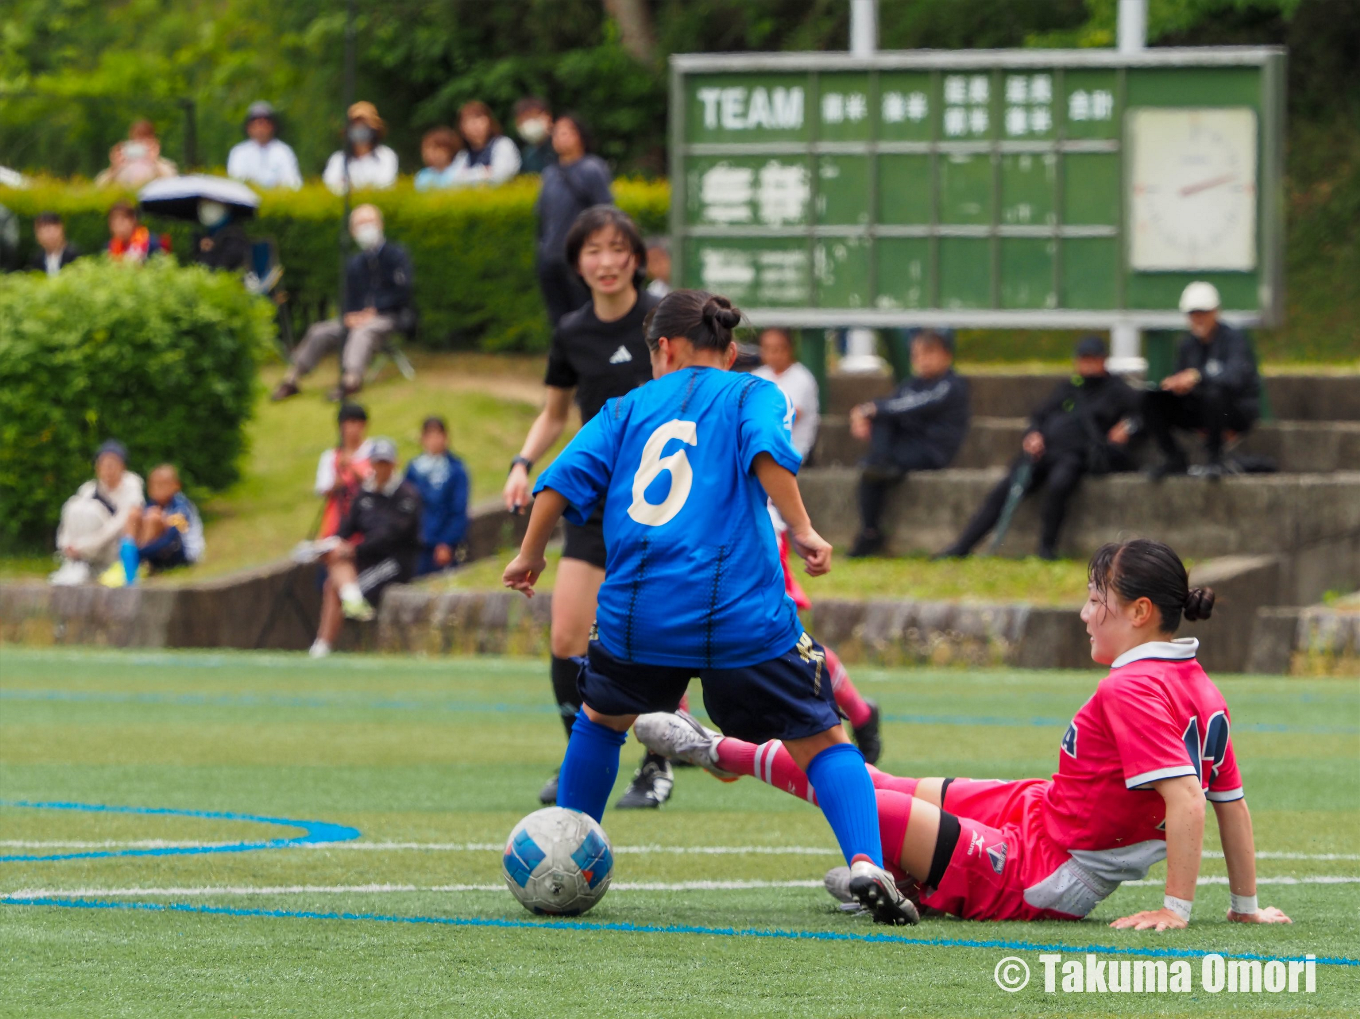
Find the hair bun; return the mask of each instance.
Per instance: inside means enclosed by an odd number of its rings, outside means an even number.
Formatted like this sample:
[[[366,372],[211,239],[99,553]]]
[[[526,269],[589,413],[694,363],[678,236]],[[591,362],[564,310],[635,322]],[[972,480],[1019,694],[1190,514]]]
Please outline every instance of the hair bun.
[[[720,295],[711,295],[705,303],[702,310],[702,316],[705,322],[718,326],[726,330],[731,330],[737,327],[741,321],[742,317],[740,310],[733,307],[729,299]]]
[[[1183,609],[1185,619],[1189,622],[1209,619],[1215,602],[1215,594],[1212,588],[1191,588],[1188,593]]]

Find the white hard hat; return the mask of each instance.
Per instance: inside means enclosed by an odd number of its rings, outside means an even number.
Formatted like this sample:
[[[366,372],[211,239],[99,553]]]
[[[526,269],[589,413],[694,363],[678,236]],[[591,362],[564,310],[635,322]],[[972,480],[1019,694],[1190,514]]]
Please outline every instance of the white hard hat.
[[[1205,281],[1196,281],[1189,284],[1182,293],[1179,304],[1180,311],[1186,314],[1196,311],[1213,311],[1219,309],[1221,305],[1220,296],[1215,286]]]

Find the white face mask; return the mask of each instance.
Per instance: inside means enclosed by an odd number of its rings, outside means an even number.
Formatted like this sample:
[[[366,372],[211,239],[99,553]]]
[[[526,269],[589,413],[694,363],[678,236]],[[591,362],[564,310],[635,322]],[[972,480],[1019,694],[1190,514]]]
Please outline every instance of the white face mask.
[[[373,223],[363,223],[354,228],[353,235],[356,242],[364,251],[374,251],[383,244],[384,238],[382,227]]]
[[[228,217],[228,210],[226,206],[215,201],[205,199],[198,202],[198,219],[205,228],[212,228],[222,223]]]
[[[541,144],[547,137],[549,133],[549,127],[542,118],[535,117],[524,121],[519,124],[517,130],[522,138],[531,145]]]

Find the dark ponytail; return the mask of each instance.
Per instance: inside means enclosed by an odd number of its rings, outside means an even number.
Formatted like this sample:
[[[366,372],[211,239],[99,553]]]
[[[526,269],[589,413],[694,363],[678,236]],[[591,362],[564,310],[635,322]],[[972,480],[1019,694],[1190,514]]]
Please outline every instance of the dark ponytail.
[[[644,335],[650,350],[656,350],[661,337],[688,340],[697,351],[705,349],[725,352],[733,342],[732,332],[742,320],[742,314],[726,297],[699,290],[682,289],[671,292],[650,312],[644,321]]]
[[[1189,588],[1187,572],[1181,560],[1170,547],[1162,543],[1145,539],[1106,544],[1096,551],[1088,566],[1088,577],[1095,590],[1104,596],[1111,590],[1128,603],[1146,596],[1160,612],[1162,633],[1175,633],[1183,616],[1189,622],[1209,619],[1216,598],[1211,588]]]

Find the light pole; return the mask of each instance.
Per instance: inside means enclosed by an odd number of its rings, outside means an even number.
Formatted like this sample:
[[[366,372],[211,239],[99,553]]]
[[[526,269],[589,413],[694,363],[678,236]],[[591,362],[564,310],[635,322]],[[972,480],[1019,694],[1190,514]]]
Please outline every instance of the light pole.
[[[1128,321],[1116,323],[1111,330],[1111,356],[1109,360],[1109,371],[1119,374],[1141,374],[1147,370],[1147,361],[1142,355],[1142,338],[1140,328],[1135,324]],[[1146,49],[1147,20],[1147,0],[1119,0],[1117,16],[1117,51],[1121,54],[1134,54]]]

